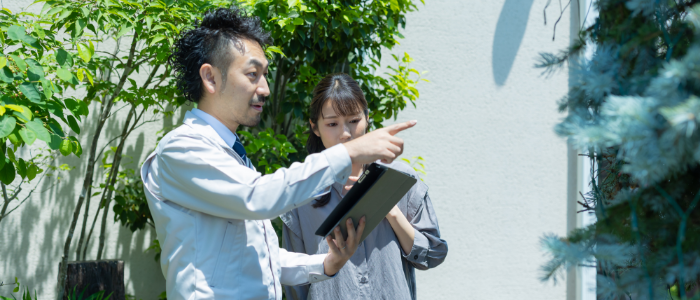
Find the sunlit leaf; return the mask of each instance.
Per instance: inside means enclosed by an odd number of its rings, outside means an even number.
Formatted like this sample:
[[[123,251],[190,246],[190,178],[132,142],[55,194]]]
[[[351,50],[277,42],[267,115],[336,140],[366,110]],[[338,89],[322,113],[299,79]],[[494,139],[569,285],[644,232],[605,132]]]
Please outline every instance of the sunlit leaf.
[[[31,146],[36,139],[37,138],[35,133],[32,131],[26,128],[21,128],[18,133],[22,139],[26,144]]]
[[[1,116],[0,117],[0,138],[2,138],[6,137],[12,133],[16,126],[16,119],[12,116],[8,114]]]
[[[37,138],[43,141],[48,143],[51,141],[51,137],[49,132],[48,131],[44,126],[43,122],[38,118],[34,118],[31,122],[27,122],[25,125],[28,129],[32,130],[36,135]]]
[[[27,69],[27,65],[25,61],[20,57],[16,55],[9,55],[9,57],[13,60],[15,64],[20,70],[20,71],[25,72]]]
[[[80,56],[83,60],[83,61],[87,63],[88,62],[91,60],[92,55],[90,50],[89,47],[81,43],[77,45],[79,57]]]
[[[64,156],[68,156],[72,151],[72,142],[67,139],[63,139],[60,144],[59,149],[60,153]]]

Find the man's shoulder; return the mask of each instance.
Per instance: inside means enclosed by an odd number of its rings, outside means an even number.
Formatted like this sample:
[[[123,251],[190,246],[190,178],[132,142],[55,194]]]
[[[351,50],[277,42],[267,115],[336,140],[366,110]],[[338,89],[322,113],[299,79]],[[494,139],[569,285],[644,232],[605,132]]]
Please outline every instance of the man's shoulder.
[[[161,152],[167,148],[176,147],[182,147],[182,143],[190,144],[190,141],[194,145],[205,146],[209,146],[216,147],[216,143],[202,134],[196,130],[191,126],[187,124],[182,124],[176,128],[166,134],[159,142],[157,148],[157,152]]]

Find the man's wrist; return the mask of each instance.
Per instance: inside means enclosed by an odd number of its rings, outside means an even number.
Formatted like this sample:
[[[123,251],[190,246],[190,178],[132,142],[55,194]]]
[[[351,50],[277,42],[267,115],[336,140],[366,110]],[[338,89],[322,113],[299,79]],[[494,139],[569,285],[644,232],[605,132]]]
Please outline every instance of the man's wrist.
[[[338,268],[337,264],[338,263],[334,261],[335,259],[333,258],[331,253],[329,253],[324,260],[323,266],[324,268],[324,274],[327,276],[332,277],[336,275],[340,268]]]

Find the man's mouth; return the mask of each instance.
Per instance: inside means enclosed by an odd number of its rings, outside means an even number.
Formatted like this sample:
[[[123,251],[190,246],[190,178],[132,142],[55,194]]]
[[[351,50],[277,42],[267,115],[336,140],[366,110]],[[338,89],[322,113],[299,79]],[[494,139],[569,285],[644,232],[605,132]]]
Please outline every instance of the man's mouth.
[[[260,112],[262,112],[263,108],[263,104],[265,103],[257,103],[255,104],[251,104],[251,107],[256,110]]]

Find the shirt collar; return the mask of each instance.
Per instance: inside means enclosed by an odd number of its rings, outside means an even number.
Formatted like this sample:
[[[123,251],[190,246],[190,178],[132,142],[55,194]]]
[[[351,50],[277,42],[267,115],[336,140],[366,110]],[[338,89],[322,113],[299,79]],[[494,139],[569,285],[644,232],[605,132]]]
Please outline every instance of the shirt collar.
[[[225,125],[215,118],[209,114],[203,111],[196,108],[192,108],[191,112],[203,120],[215,130],[217,134],[221,137],[228,146],[232,147],[238,139],[237,135],[228,129]]]

